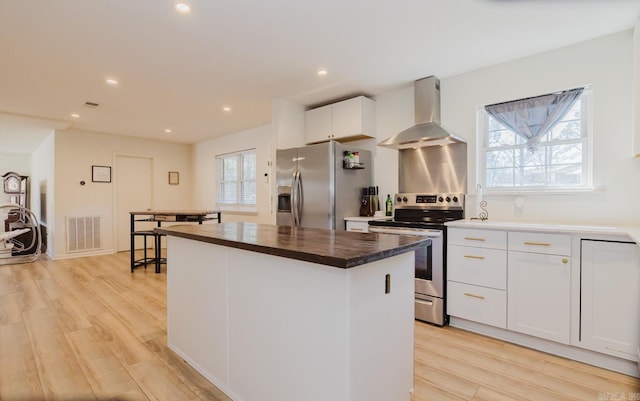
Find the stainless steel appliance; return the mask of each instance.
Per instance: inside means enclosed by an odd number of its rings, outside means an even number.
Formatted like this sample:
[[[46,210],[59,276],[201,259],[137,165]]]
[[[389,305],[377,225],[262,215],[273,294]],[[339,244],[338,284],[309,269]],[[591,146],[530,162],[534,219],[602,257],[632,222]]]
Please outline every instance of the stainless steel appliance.
[[[445,325],[447,321],[445,304],[446,260],[446,222],[464,218],[464,193],[400,193],[395,196],[395,206],[394,219],[379,221],[374,220],[369,222],[369,231],[393,234],[401,234],[425,236],[431,239],[432,244],[431,248],[416,251],[415,262],[415,319],[439,325]]]
[[[397,149],[413,149],[426,146],[432,146],[456,143],[465,143],[464,139],[455,135],[442,127],[441,123],[440,80],[434,76],[430,76],[414,82],[414,93],[415,125],[379,143],[377,145]]]
[[[277,225],[286,225],[344,230],[344,217],[358,216],[360,212],[361,188],[372,186],[372,159],[369,151],[348,146],[333,141],[297,148],[277,150],[276,155],[277,212],[276,221]],[[358,152],[359,159],[357,163],[345,161],[345,152]]]

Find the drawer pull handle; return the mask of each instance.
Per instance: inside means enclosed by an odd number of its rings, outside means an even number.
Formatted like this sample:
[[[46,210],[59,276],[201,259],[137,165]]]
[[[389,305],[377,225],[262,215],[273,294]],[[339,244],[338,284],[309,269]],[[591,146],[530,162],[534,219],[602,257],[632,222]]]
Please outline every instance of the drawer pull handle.
[[[349,231],[365,231],[361,228],[350,228]]]
[[[551,244],[550,243],[538,242],[526,242],[528,241],[524,242],[525,245],[538,246],[551,246]]]
[[[487,241],[483,238],[471,237],[464,237],[465,240],[474,241]]]
[[[484,296],[478,295],[471,293],[464,293],[465,296],[471,297],[484,300],[485,298]]]
[[[568,258],[562,258],[562,260],[561,260],[563,264],[567,264],[569,262]]]
[[[484,260],[486,258],[483,256],[468,255],[464,255],[465,258],[476,259]]]

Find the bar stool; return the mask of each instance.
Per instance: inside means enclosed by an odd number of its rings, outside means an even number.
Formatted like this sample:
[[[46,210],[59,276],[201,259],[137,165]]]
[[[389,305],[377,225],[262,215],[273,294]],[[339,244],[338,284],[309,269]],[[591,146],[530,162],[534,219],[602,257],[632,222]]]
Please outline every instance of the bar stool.
[[[133,272],[135,267],[144,266],[146,270],[146,268],[148,263],[154,263],[156,268],[156,273],[160,271],[159,264],[159,257],[160,251],[158,246],[160,242],[159,239],[159,235],[152,231],[137,231],[131,233],[131,239],[132,245],[131,249],[132,255],[131,272]],[[135,251],[134,245],[135,241],[135,237],[139,237],[139,236],[143,237],[144,241],[143,258],[135,260],[133,254]],[[147,252],[147,237],[153,237],[154,245],[154,257],[148,257]]]
[[[155,271],[156,273],[160,273],[160,265],[162,264],[166,264],[166,258],[162,258],[162,239],[165,235],[166,234],[155,233],[154,231],[155,239]]]

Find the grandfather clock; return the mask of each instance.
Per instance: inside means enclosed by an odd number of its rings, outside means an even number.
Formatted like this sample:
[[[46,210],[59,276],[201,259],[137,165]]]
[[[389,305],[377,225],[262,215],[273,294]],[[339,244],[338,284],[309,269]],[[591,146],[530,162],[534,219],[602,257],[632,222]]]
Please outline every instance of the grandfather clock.
[[[8,195],[7,202],[17,204],[23,207],[28,208],[28,176],[23,176],[13,172],[8,172],[2,176],[3,182],[4,193]]]

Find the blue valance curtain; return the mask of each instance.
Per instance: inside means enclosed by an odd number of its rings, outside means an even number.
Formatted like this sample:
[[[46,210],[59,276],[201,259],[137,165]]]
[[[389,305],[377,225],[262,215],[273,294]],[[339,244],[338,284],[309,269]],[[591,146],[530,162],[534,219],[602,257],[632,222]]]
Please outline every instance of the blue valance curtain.
[[[527,148],[535,145],[545,133],[561,120],[570,109],[583,92],[585,88],[576,88],[576,89],[508,102],[485,106],[487,113],[493,117],[499,122],[526,140]]]

